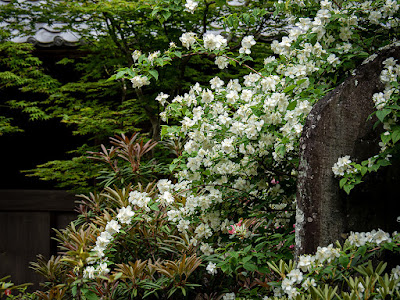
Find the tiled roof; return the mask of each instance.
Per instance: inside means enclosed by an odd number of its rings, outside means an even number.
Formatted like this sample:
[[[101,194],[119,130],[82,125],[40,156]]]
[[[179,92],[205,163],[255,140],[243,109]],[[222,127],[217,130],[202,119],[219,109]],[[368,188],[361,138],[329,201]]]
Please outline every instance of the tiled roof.
[[[18,43],[31,43],[39,47],[49,47],[72,46],[76,46],[81,43],[81,39],[79,35],[68,30],[61,30],[63,24],[55,24],[50,26],[44,23],[38,23],[34,25],[36,29],[36,33],[28,36],[17,36],[11,40]],[[9,4],[10,0],[0,0],[0,5],[4,5]],[[0,27],[3,27],[7,26],[7,22],[1,22]],[[43,1],[33,0],[27,0],[25,1],[36,2],[39,4]]]

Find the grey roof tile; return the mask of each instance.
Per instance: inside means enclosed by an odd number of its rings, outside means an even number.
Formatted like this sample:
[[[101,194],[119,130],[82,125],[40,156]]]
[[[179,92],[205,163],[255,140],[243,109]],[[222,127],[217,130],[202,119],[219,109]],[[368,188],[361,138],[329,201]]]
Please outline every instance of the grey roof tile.
[[[71,46],[75,46],[80,45],[82,41],[81,37],[77,34],[69,30],[65,30],[61,29],[64,24],[54,24],[50,26],[47,24],[41,23],[35,24],[36,30],[35,34],[27,36],[22,35],[11,39],[13,41],[19,43],[31,43],[38,47],[50,47]],[[4,5],[9,4],[10,0],[0,0],[0,5]],[[42,2],[39,0],[19,0],[22,1],[38,2]],[[7,26],[5,22],[1,23],[0,27]]]

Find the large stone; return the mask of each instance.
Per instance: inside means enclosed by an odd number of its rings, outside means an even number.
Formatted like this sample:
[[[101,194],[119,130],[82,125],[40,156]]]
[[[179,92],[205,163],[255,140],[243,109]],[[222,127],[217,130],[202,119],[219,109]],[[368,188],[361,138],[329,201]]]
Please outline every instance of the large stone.
[[[359,162],[378,153],[379,149],[379,136],[382,131],[381,127],[373,129],[376,118],[367,119],[375,111],[372,99],[373,94],[383,90],[383,85],[379,78],[383,67],[382,62],[392,56],[400,61],[400,47],[393,47],[382,51],[371,61],[363,65],[350,77],[346,81],[315,104],[306,121],[300,142],[300,154],[299,173],[297,189],[296,246],[296,254],[313,253],[318,246],[325,246],[338,240],[342,240],[350,231],[368,231],[374,228],[380,228],[388,230],[399,227],[395,217],[400,214],[397,193],[399,173],[394,167],[389,167],[382,172],[368,176],[365,182],[354,189],[349,196],[339,189],[339,183],[332,171],[332,167],[339,157],[350,155],[352,160]],[[397,186],[391,186],[397,181]]]

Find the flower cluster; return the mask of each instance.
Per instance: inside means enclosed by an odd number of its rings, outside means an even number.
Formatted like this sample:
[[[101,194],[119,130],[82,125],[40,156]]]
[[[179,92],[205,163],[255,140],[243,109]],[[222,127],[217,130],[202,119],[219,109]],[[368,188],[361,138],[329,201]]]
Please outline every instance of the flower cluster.
[[[198,2],[196,1],[191,0],[187,0],[185,4],[185,11],[189,12],[193,14],[196,9],[198,6]]]
[[[183,34],[181,34],[183,35],[179,38],[183,46],[187,48],[188,49],[192,47],[196,41],[196,34],[192,32],[188,32]]]
[[[210,33],[206,33],[203,38],[204,42],[204,48],[208,50],[221,50],[227,46],[227,40],[221,35],[217,35]]]
[[[326,247],[318,247],[316,253],[313,255],[303,255],[299,256],[296,268],[291,269],[282,281],[279,289],[275,289],[275,297],[281,297],[283,292],[289,299],[293,299],[303,291],[307,291],[312,286],[316,286],[316,281],[313,277],[314,275],[319,273],[318,268],[329,265],[332,265],[334,261],[343,255],[345,255],[345,251],[340,248],[336,248],[331,244]],[[399,236],[396,231],[391,238],[390,234],[379,229],[369,232],[351,233],[344,245],[348,244],[356,249],[368,243],[370,247],[382,246],[383,244],[392,242],[392,238],[398,240]],[[400,266],[392,269],[391,276],[396,279],[399,278],[400,270]],[[360,294],[364,292],[364,286],[362,285],[357,287]]]
[[[378,229],[378,231],[374,230],[370,232],[351,232],[351,233],[347,240],[348,240],[351,245],[354,245],[358,247],[363,246],[368,243],[379,245],[384,242],[391,242],[392,240],[390,236],[390,234],[385,232],[380,229]]]
[[[335,176],[344,176],[344,174],[348,173],[348,174],[357,172],[357,170],[351,165],[352,161],[350,160],[350,156],[346,156],[338,158],[338,160],[334,165],[332,168],[332,172],[333,172]]]
[[[206,268],[206,270],[209,274],[213,275],[217,274],[217,268],[215,263],[209,262]]]
[[[256,43],[255,39],[254,41],[254,36],[247,36],[243,38],[241,44],[242,47],[239,49],[239,53],[251,54],[251,47],[255,45]]]
[[[85,269],[83,274],[84,278],[93,279],[94,279],[98,276],[102,276],[107,275],[110,271],[110,269],[108,267],[107,262],[101,262],[96,268],[93,266],[87,266]]]
[[[140,88],[146,85],[149,85],[150,83],[150,82],[147,76],[139,75],[137,75],[131,79],[132,87],[135,88]]]
[[[119,209],[116,217],[107,222],[103,231],[98,235],[94,246],[92,250],[94,256],[89,260],[89,264],[93,264],[100,260],[97,266],[89,265],[84,270],[84,276],[88,278],[93,278],[97,275],[106,275],[109,271],[107,265],[112,263],[105,256],[105,252],[107,248],[113,241],[115,237],[121,230],[122,226],[131,224],[136,210],[141,209],[144,211],[150,211],[148,204],[152,199],[147,192],[130,191],[128,200],[130,204]]]
[[[381,73],[380,77],[381,81],[385,86],[384,92],[378,92],[373,95],[373,100],[377,109],[380,110],[389,104],[393,94],[399,94],[399,89],[394,87],[393,83],[397,84],[398,78],[400,74],[400,65],[396,64],[398,62],[392,57],[387,59],[383,62],[384,68]]]

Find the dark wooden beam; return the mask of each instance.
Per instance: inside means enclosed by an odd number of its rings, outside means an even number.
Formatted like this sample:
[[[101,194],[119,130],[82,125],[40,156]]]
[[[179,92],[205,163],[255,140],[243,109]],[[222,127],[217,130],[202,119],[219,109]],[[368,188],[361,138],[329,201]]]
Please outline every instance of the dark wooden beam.
[[[0,190],[0,211],[34,211],[38,212],[43,211],[56,211],[60,212],[65,211],[69,212],[74,211],[75,203],[77,197],[72,194],[65,191],[51,190]]]

